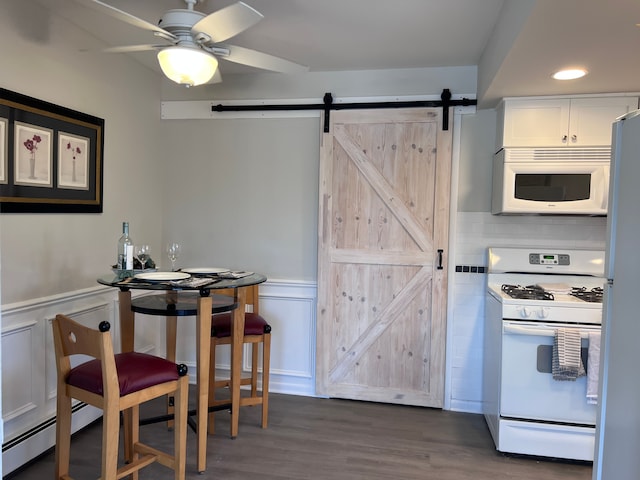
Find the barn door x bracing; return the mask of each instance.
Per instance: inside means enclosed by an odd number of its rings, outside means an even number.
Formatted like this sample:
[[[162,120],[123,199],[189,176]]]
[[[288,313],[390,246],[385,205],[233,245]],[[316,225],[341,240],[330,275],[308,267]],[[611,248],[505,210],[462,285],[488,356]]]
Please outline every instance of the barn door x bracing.
[[[318,265],[317,394],[335,397],[424,406],[441,407],[443,400],[447,279],[445,262],[448,239],[451,163],[451,131],[442,131],[442,109],[437,109],[340,110],[332,114],[330,132],[324,135],[321,148]]]

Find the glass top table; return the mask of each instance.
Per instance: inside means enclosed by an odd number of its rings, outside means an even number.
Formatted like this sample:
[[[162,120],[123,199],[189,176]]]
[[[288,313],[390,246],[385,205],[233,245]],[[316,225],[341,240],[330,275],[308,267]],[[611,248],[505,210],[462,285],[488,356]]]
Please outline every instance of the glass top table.
[[[249,286],[265,282],[267,279],[265,275],[255,273],[239,278],[230,278],[213,275],[209,276],[205,275],[192,275],[193,278],[211,279],[210,283],[200,285],[192,286],[178,282],[168,280],[164,281],[157,281],[141,280],[137,279],[133,276],[123,277],[116,273],[112,273],[98,278],[97,282],[101,284],[113,287],[117,287],[121,289],[166,290],[173,290],[178,291],[185,290],[206,292],[205,295],[209,294],[208,290],[235,288]]]
[[[175,329],[175,318],[180,315],[179,310],[188,315],[196,315],[196,371],[197,405],[196,409],[197,423],[197,468],[202,474],[206,469],[206,458],[209,382],[210,378],[211,318],[215,308],[225,311],[232,311],[231,352],[231,438],[237,436],[240,405],[240,385],[241,377],[246,291],[245,287],[262,283],[267,280],[266,276],[256,273],[238,278],[225,278],[210,276],[210,282],[191,286],[188,282],[156,281],[142,280],[130,277],[124,278],[116,273],[111,273],[98,278],[97,283],[118,289],[121,352],[134,351],[135,321],[134,311],[145,313],[143,309],[148,308],[152,315],[166,315],[168,334],[170,325]],[[141,300],[145,297],[136,297],[136,307],[132,305],[131,290],[165,291],[166,295],[153,295],[154,300]],[[235,295],[224,300],[217,299],[221,295],[215,295],[215,290],[233,289]],[[169,310],[172,302],[176,303],[175,311]],[[174,356],[171,360],[175,361],[175,350],[166,352]],[[216,307],[216,302],[223,302]],[[164,313],[165,307],[169,313]]]

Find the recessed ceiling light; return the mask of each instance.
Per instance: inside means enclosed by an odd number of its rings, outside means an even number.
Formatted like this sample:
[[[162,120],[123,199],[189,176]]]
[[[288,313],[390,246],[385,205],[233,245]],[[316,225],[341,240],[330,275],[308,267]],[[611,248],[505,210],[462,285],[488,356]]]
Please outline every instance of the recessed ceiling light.
[[[583,69],[567,69],[556,72],[554,75],[553,73],[553,78],[559,80],[570,80],[580,78],[586,75],[587,71]]]

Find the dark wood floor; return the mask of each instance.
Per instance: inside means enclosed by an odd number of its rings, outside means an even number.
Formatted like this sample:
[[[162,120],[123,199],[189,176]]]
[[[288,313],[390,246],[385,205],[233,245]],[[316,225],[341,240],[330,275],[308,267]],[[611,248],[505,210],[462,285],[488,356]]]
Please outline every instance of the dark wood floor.
[[[197,474],[195,462],[195,436],[191,430],[188,434],[187,479],[207,479],[244,480],[254,478],[279,480],[378,479],[411,480],[496,480],[507,479],[530,480],[591,480],[591,464],[501,454],[495,450],[483,417],[479,415],[412,407],[333,399],[325,399],[271,394],[269,426],[266,430],[259,429],[259,410],[255,407],[243,407],[239,435],[235,440],[228,437],[228,412],[217,412],[217,433],[209,438],[207,471],[202,475]],[[71,475],[77,480],[99,478],[101,427],[99,422],[73,436]],[[53,453],[49,452],[32,464],[8,477],[21,480],[40,480],[53,477]],[[142,436],[160,448],[170,448],[172,437],[163,424],[142,426]],[[140,472],[140,479],[173,479],[173,472],[161,466],[153,465]],[[151,402],[142,413],[152,415],[160,413],[161,404]]]

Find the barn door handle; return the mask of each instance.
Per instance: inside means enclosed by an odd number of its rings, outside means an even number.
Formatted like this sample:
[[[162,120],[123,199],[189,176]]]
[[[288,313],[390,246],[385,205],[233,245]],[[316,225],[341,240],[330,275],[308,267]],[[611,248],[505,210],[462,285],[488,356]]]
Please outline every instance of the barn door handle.
[[[443,249],[439,249],[437,250],[438,256],[438,264],[437,269],[442,271],[443,267],[442,263],[443,259]]]

